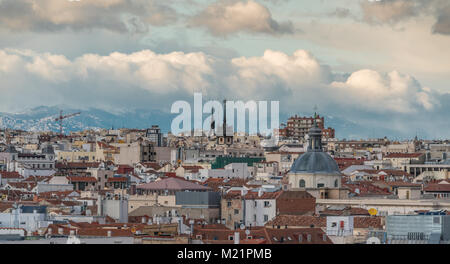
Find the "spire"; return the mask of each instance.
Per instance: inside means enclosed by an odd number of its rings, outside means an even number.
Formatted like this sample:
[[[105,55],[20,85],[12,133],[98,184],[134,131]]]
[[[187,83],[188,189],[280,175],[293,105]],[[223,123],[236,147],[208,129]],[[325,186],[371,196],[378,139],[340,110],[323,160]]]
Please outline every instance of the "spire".
[[[308,148],[308,152],[312,151],[316,151],[319,152],[323,151],[322,146],[321,137],[322,139],[322,131],[318,126],[317,121],[316,121],[318,116],[316,110],[317,112],[317,104],[314,108],[315,112],[314,114],[313,125],[309,131],[309,140],[308,138],[309,143]]]

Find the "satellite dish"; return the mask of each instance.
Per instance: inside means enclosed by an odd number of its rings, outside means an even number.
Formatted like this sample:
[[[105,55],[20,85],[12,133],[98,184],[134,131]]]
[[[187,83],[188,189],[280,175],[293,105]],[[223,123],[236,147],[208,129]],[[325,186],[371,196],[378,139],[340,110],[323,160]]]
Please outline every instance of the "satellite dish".
[[[244,230],[245,229],[245,225],[243,224],[241,224],[240,227],[241,230]]]
[[[251,234],[250,233],[250,230],[246,230],[245,233],[247,235]]]
[[[370,208],[368,211],[368,213],[372,216],[376,216],[378,212],[375,208]]]
[[[368,238],[366,243],[369,244],[381,244],[381,242],[379,238],[375,237],[372,237]]]

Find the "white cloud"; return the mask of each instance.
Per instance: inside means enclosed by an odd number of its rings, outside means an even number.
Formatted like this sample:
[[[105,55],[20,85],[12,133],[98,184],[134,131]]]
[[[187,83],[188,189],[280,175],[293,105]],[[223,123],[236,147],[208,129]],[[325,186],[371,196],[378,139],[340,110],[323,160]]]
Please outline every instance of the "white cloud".
[[[252,57],[248,58],[244,57],[236,58],[230,60],[234,70],[234,74],[228,77],[228,85],[235,88],[233,90],[240,95],[245,97],[258,96],[264,96],[269,97],[280,96],[280,93],[284,93],[288,96],[296,91],[300,89],[305,90],[329,82],[331,77],[328,67],[322,65],[308,52],[304,50],[298,50],[291,56],[282,52],[266,50],[262,57]],[[239,87],[245,87],[245,89],[239,89]]]
[[[18,66],[21,61],[20,57],[14,54],[9,54],[2,50],[0,50],[0,73],[2,72],[7,73],[13,71]]]
[[[205,76],[214,74],[212,67],[213,59],[202,53],[192,53],[174,52],[166,54],[157,54],[149,50],[145,50],[129,54],[115,52],[105,56],[94,54],[86,54],[71,61],[64,56],[45,53],[35,53],[31,51],[7,49],[8,50],[0,50],[0,58],[5,58],[0,65],[0,69],[11,70],[11,64],[16,63],[22,63],[23,68],[15,67],[18,71],[38,77],[44,81],[49,81],[55,83],[69,83],[73,81],[80,81],[86,83],[100,83],[104,80],[114,80],[116,86],[125,88],[131,86],[155,93],[191,92],[195,89],[205,88],[209,83]],[[80,86],[80,90],[86,89]],[[93,89],[89,86],[88,90]]]
[[[389,122],[395,122],[395,129],[402,132],[416,122],[440,122],[444,128],[449,125],[442,121],[450,107],[446,101],[450,94],[439,94],[432,89],[423,86],[412,76],[395,71],[385,73],[367,69],[355,71],[344,78],[335,76],[330,67],[322,64],[310,53],[304,50],[298,50],[291,54],[269,50],[259,57],[239,57],[231,59],[221,59],[199,52],[186,53],[178,52],[159,54],[146,50],[127,54],[115,52],[108,55],[88,54],[72,59],[57,54],[39,53],[28,50],[17,50],[5,49],[0,51],[0,77],[2,81],[0,88],[0,111],[15,111],[43,105],[66,105],[70,107],[83,108],[93,107],[109,111],[117,111],[133,108],[169,110],[172,103],[178,100],[192,100],[192,93],[202,91],[205,100],[221,100],[225,98],[232,100],[280,100],[280,111],[291,114],[311,111],[315,104],[319,105],[320,111],[336,116],[344,115],[346,119],[363,124],[394,129]],[[427,117],[432,116],[434,121]]]
[[[86,0],[78,1],[56,0],[2,0],[0,3],[0,26],[12,30],[52,31],[67,28],[78,30],[85,29],[101,28],[120,32],[129,31],[142,32],[148,30],[148,25],[164,25],[176,20],[176,14],[175,10],[168,6],[155,1],[139,0],[132,1],[122,0]]]
[[[35,56],[32,62],[27,63],[25,66],[28,71],[50,81],[56,82],[61,81],[67,81],[69,77],[72,65],[72,63],[65,57],[61,55],[54,55],[46,53],[39,56]]]
[[[208,7],[191,19],[191,25],[205,27],[214,35],[219,36],[225,36],[233,33],[242,32],[255,33],[278,34],[293,33],[293,26],[290,21],[284,22],[278,22],[272,18],[270,11],[263,5],[252,0],[244,1],[232,1],[222,0],[208,6]]]
[[[0,63],[0,69],[4,71],[3,77],[9,83],[17,84],[19,76],[22,89],[38,90],[40,87],[53,96],[60,96],[58,99],[70,101],[74,104],[86,104],[85,98],[93,95],[105,97],[105,103],[112,107],[116,104],[125,105],[121,102],[123,94],[128,94],[131,101],[136,94],[147,94],[149,103],[170,105],[174,101],[200,90],[207,96],[229,96],[242,100],[283,100],[283,106],[288,107],[301,108],[300,101],[307,102],[315,101],[348,106],[380,113],[392,111],[400,113],[412,113],[423,110],[432,110],[436,102],[430,90],[421,86],[413,77],[394,71],[386,74],[367,69],[354,72],[343,82],[333,78],[333,74],[329,67],[320,63],[313,55],[304,50],[297,50],[291,55],[276,51],[268,50],[260,57],[241,57],[223,61],[200,52],[196,53],[173,52],[166,54],[157,54],[149,50],[126,54],[117,52],[104,56],[89,54],[70,60],[61,55],[34,52],[26,50],[0,50],[0,58],[7,58]],[[16,97],[17,102],[1,102],[6,104],[19,102],[27,97],[22,91],[17,94],[6,86],[2,88],[11,96]],[[35,100],[34,95],[30,94],[31,98],[25,101]],[[77,97],[68,96],[76,91]],[[144,97],[136,99],[146,101]]]
[[[370,109],[376,112],[382,112],[391,111],[403,113],[415,112],[424,109],[429,110],[433,108],[433,103],[428,92],[421,88],[420,84],[410,76],[402,74],[396,71],[384,74],[371,70],[366,69],[352,73],[345,82],[333,82],[332,87],[336,88],[336,92],[342,99],[347,98],[347,102],[351,104],[356,104],[365,109]]]

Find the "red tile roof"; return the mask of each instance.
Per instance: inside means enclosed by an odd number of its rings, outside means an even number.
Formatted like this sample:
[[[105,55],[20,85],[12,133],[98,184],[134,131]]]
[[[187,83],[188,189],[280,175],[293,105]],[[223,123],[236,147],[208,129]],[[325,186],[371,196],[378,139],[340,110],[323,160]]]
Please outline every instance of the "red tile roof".
[[[145,167],[147,168],[151,168],[155,170],[158,170],[162,168],[159,164],[160,163],[154,162],[141,162],[143,163],[139,163],[141,164]]]
[[[29,191],[30,191],[38,184],[31,182],[33,183],[21,182],[8,182],[7,184],[14,188],[19,189],[23,189]]]
[[[386,155],[385,154],[384,158],[417,158],[425,154],[421,153],[391,153]]]
[[[119,148],[113,146],[100,141],[97,142],[97,143],[99,147],[99,148],[104,149],[110,149],[115,150]]]
[[[61,229],[63,235],[69,235],[71,230],[78,236],[89,236],[108,237],[108,231],[110,231],[111,237],[133,237],[134,235],[131,230],[131,227],[123,228],[114,228],[108,227],[109,225],[88,224],[83,226],[75,226],[75,222],[71,222],[71,226],[65,225],[52,224],[48,226],[44,233],[48,235],[50,227],[52,230],[50,235],[59,235],[59,229]]]
[[[110,177],[112,178],[108,178],[107,181],[108,182],[126,182],[128,181],[127,177]]]
[[[364,159],[348,158],[334,158],[334,159],[338,165],[341,171],[347,168],[352,165],[363,165],[364,163]]]
[[[23,178],[19,173],[14,171],[15,172],[1,171],[0,172],[1,178],[6,179],[12,179]]]
[[[89,177],[75,176],[70,176],[66,177],[68,178],[70,182],[97,182],[97,179],[93,177]]]
[[[333,216],[337,216],[354,215],[352,216],[358,215],[365,216],[369,216],[368,210],[367,209],[359,208],[344,208],[346,209],[338,210],[333,210],[327,209],[323,211],[320,212],[320,215]]]
[[[272,220],[266,223],[266,227],[272,226],[279,227],[284,230],[285,226],[292,227],[317,227],[326,228],[326,216],[314,216],[292,215],[279,215]],[[354,217],[354,228],[382,228],[382,217],[355,216]]]
[[[409,182],[398,181],[395,181],[393,182],[386,182],[387,185],[394,187],[420,187],[423,185]]]
[[[384,196],[391,195],[391,193],[386,189],[384,189],[374,185],[372,182],[366,181],[357,181],[359,182],[349,183],[343,183],[343,186],[349,189],[351,194],[352,193],[358,196],[375,196],[379,195]]]
[[[325,233],[321,228],[290,228],[286,229],[270,228],[265,228],[266,233],[268,238],[268,243],[271,244],[333,244],[329,237]]]
[[[234,237],[235,232],[239,233],[240,241],[244,241],[244,243],[256,243],[263,244],[261,243],[274,244],[332,244],[331,240],[325,234],[320,228],[299,228],[279,229],[275,229],[267,227],[259,227],[250,229],[249,236],[252,238],[247,238],[247,235],[244,230],[232,230],[223,228],[215,229],[198,226],[194,226],[194,237],[200,239],[205,243],[210,244],[223,244],[234,243],[229,237]],[[312,240],[308,241],[308,236]],[[299,237],[303,237],[300,241]]]
[[[116,171],[119,174],[126,174],[130,173],[134,171],[134,168],[128,165],[119,165]]]
[[[193,166],[187,165],[183,165],[182,168],[189,172],[195,173],[199,171],[201,169],[205,169],[201,166],[197,166],[195,165]]]
[[[266,199],[275,199],[279,197],[281,195],[282,191],[279,191],[275,192],[263,192],[260,197],[258,194],[258,192],[249,192],[243,197],[248,200]]]
[[[450,184],[429,184],[424,187],[424,191],[429,192],[450,192]]]

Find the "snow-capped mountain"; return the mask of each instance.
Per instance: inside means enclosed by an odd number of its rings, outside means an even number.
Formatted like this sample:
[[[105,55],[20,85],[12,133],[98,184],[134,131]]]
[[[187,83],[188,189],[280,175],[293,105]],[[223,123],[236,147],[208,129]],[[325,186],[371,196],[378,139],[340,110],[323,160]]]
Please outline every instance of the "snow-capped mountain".
[[[112,128],[135,128],[142,129],[150,127],[153,125],[159,125],[162,131],[166,133],[170,131],[171,121],[178,114],[173,114],[157,110],[146,110],[142,109],[130,110],[118,113],[113,113],[94,108],[85,110],[77,109],[61,106],[41,106],[25,110],[19,113],[8,113],[0,112],[0,128],[5,128],[20,129],[30,131],[59,131],[59,122],[55,122],[55,118],[59,116],[61,109],[64,115],[81,111],[80,115],[63,120],[63,129],[64,133],[89,129]],[[324,115],[326,127],[334,127],[336,132],[336,137],[341,138],[353,138],[353,139],[390,136],[403,136],[392,130],[388,131],[384,128],[363,126],[355,122],[333,115]],[[293,114],[280,113],[280,122],[285,122]],[[304,116],[311,116],[311,114],[304,114]],[[204,118],[208,117],[205,114]]]
[[[30,131],[50,131],[59,132],[59,122],[54,120],[59,116],[60,110],[64,110],[63,115],[78,112],[82,114],[72,117],[63,120],[63,129],[65,133],[72,131],[78,131],[88,129],[111,128],[119,128],[123,127],[132,128],[137,128],[141,129],[150,127],[154,124],[158,124],[166,133],[170,128],[170,122],[167,121],[172,119],[172,114],[163,112],[156,110],[136,110],[128,111],[117,114],[108,112],[98,109],[93,108],[86,110],[75,109],[56,107],[41,106],[35,108],[29,109],[19,113],[8,113],[0,112],[0,128],[20,129]]]

